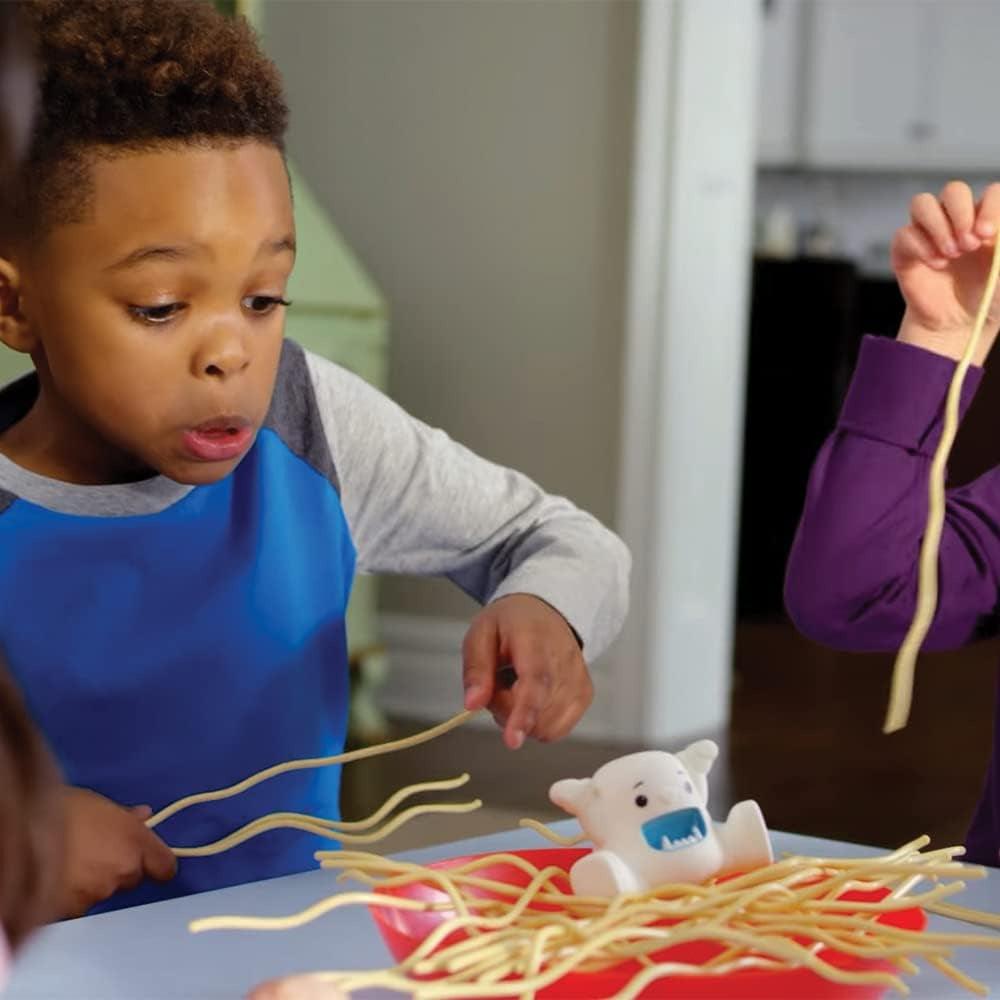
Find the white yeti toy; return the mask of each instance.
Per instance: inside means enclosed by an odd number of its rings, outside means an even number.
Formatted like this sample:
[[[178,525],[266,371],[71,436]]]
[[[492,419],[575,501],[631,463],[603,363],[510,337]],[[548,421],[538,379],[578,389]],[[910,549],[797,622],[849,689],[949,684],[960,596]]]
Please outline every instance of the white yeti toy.
[[[550,800],[576,817],[595,849],[574,864],[569,876],[574,894],[604,897],[643,892],[667,883],[698,883],[717,875],[756,868],[774,861],[764,817],[755,801],[743,801],[732,807],[725,824],[714,824],[707,811],[708,787],[706,777],[718,755],[718,747],[710,740],[697,741],[676,755],[659,751],[640,752],[616,759],[598,769],[591,779],[563,779],[550,788]]]

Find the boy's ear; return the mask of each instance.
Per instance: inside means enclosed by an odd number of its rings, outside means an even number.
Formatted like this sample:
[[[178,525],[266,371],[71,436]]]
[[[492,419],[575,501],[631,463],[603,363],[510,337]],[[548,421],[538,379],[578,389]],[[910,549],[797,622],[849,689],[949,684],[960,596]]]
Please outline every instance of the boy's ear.
[[[22,353],[31,353],[36,346],[36,340],[21,309],[21,277],[17,266],[7,258],[0,257],[0,341],[8,347]]]

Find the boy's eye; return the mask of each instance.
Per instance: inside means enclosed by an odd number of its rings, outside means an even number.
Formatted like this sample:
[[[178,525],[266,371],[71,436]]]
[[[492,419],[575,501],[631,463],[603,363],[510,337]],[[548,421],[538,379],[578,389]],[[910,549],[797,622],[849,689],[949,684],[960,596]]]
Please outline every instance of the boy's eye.
[[[265,315],[270,313],[278,307],[288,307],[292,303],[281,297],[262,295],[252,295],[243,299],[243,305],[245,309],[257,315]]]
[[[168,303],[154,306],[146,306],[132,305],[128,307],[130,314],[142,322],[154,325],[166,323],[175,317],[183,308],[182,303]]]

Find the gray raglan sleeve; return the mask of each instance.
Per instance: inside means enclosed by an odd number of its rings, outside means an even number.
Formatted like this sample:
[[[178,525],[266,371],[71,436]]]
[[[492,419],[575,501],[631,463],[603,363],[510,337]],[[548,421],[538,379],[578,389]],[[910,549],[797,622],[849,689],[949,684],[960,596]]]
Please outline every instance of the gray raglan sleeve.
[[[307,362],[339,482],[341,500],[357,552],[359,572],[445,575],[481,604],[515,592],[538,596],[561,613],[581,638],[588,660],[596,659],[619,633],[627,609],[630,554],[616,535],[565,499],[548,495],[527,477],[477,456],[442,432],[423,424],[357,376],[323,358],[307,353]]]

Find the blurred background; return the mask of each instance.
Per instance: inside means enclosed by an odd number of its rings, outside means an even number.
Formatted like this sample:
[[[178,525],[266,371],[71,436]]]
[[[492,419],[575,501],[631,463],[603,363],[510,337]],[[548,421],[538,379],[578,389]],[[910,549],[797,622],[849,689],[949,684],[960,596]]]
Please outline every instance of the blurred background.
[[[551,491],[569,496],[625,535],[636,556],[632,613],[624,636],[594,668],[599,699],[573,740],[508,754],[490,727],[466,728],[426,747],[347,769],[345,815],[367,812],[401,784],[468,769],[488,808],[474,816],[420,821],[385,846],[403,847],[511,825],[523,814],[551,818],[547,786],[635,747],[675,748],[706,734],[724,747],[712,789],[716,815],[740,798],[756,797],[773,827],[888,846],[928,831],[940,843],[959,842],[978,796],[989,754],[998,649],[992,644],[922,660],[911,726],[892,738],[880,734],[892,658],[835,654],[799,638],[782,613],[782,575],[811,460],[834,421],[863,333],[893,335],[902,307],[888,268],[888,243],[914,195],[960,175],[979,186],[1000,174],[1000,134],[993,126],[995,42],[1000,38],[1000,4],[991,0],[262,0],[245,5],[286,78],[293,114],[290,148],[302,245],[289,332],[380,385],[411,412],[494,460],[523,469]],[[354,742],[371,742],[447,717],[460,706],[460,641],[473,605],[441,581],[365,580],[352,606],[351,641],[356,674]],[[1000,385],[988,377],[959,441],[953,477],[968,479],[999,460]]]

